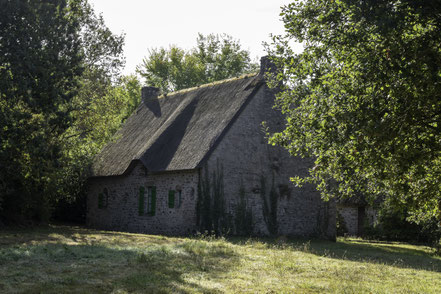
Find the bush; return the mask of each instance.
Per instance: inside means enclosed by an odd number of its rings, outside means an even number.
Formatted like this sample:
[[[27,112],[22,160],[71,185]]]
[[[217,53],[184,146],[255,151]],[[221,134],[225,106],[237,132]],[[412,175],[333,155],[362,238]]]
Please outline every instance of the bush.
[[[375,226],[371,226],[364,228],[364,237],[385,240],[428,244],[434,247],[439,246],[439,242],[441,237],[441,228],[439,225],[438,220],[434,217],[423,220],[418,223],[412,222],[408,219],[408,210],[401,210],[384,205],[379,209],[378,222]]]

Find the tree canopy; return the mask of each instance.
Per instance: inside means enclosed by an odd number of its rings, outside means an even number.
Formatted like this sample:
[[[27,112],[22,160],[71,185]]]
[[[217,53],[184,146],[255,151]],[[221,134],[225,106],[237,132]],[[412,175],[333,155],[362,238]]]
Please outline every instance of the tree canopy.
[[[281,36],[275,36],[268,50],[279,71],[272,82],[280,87],[277,104],[286,116],[286,129],[272,136],[271,143],[284,145],[293,155],[316,158],[308,178],[294,178],[297,183],[308,181],[316,184],[324,197],[348,197],[361,193],[370,198],[383,197],[388,203],[409,209],[414,220],[421,220],[441,214],[441,6],[435,1],[394,0],[390,1],[309,0],[296,2],[283,7],[281,15],[287,32]],[[289,46],[292,40],[304,43],[304,52],[296,54]]]
[[[217,35],[211,34],[207,36],[199,34],[196,47],[187,51],[176,46],[172,46],[168,49],[162,48],[149,50],[149,56],[144,59],[141,65],[137,66],[137,71],[145,81],[146,85],[158,87],[165,92],[174,91],[237,76],[245,73],[254,72],[257,68],[257,64],[251,62],[250,55],[248,51],[241,49],[241,45],[229,35]]]
[[[74,158],[65,154],[72,154],[72,150],[64,147],[75,136],[65,135],[78,119],[78,111],[96,103],[92,103],[95,91],[87,91],[89,84],[100,85],[100,89],[108,88],[123,64],[122,52],[123,36],[114,36],[104,24],[102,17],[96,16],[86,0],[16,1],[8,0],[0,2],[0,213],[1,219],[17,221],[24,219],[48,220],[54,198],[58,197],[60,178],[69,176],[63,170],[67,164],[66,158]]]

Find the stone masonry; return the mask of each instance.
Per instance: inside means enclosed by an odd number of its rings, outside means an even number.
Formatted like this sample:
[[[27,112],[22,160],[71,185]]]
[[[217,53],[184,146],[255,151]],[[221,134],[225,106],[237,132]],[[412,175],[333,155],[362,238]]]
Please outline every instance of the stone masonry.
[[[169,172],[154,174],[149,174],[139,161],[130,173],[122,176],[97,178],[90,179],[87,206],[87,225],[96,228],[121,231],[171,235],[187,235],[196,231],[196,205],[198,174],[195,170],[189,171]],[[156,186],[156,211],[153,217],[146,213],[139,215],[139,190],[141,186],[146,189],[150,186]],[[168,208],[168,194],[170,190],[182,191],[180,207],[178,207],[178,199],[176,194],[174,208]],[[107,208],[98,208],[98,196],[106,188],[108,192]]]
[[[274,186],[279,195],[277,212],[278,228],[278,234],[296,236],[319,236],[332,239],[335,237],[335,204],[323,202],[314,187],[310,185],[300,188],[296,188],[289,178],[294,175],[306,175],[311,161],[289,156],[288,152],[282,148],[269,145],[265,136],[262,126],[262,121],[266,121],[270,130],[280,129],[280,124],[283,120],[280,113],[272,108],[274,104],[273,95],[267,87],[261,87],[250,102],[232,125],[208,159],[207,168],[211,171],[215,170],[217,164],[222,165],[224,172],[224,188],[227,210],[233,216],[239,197],[239,191],[241,187],[245,188],[247,207],[252,210],[254,229],[254,234],[265,235],[269,233],[263,215],[261,188],[262,177],[264,177],[267,195],[274,179]]]

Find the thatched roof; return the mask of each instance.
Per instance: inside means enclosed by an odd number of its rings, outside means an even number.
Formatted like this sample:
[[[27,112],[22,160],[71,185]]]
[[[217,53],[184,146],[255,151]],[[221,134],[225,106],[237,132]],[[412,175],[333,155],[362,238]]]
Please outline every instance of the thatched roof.
[[[131,163],[140,160],[149,171],[165,171],[193,169],[199,167],[249,100],[263,83],[262,75],[249,75],[176,92],[163,96],[144,101],[127,120],[112,142],[105,146],[95,159],[92,168],[92,177],[121,175],[130,172]]]

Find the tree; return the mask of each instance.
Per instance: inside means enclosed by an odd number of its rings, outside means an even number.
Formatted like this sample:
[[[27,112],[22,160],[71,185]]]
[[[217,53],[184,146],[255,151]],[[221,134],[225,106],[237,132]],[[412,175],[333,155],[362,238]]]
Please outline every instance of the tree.
[[[60,166],[58,170],[56,179],[57,195],[55,206],[55,218],[60,220],[81,222],[85,219],[86,184],[90,165],[94,157],[112,137],[126,119],[140,103],[141,93],[141,84],[135,76],[123,76],[113,85],[108,85],[89,79],[80,89],[79,93],[74,98],[71,104],[77,106],[71,111],[72,123],[62,135]]]
[[[142,64],[137,67],[137,72],[144,78],[147,85],[158,87],[165,92],[170,92],[220,80],[233,77],[246,73],[252,72],[257,69],[257,65],[251,62],[249,52],[241,49],[239,42],[227,35],[215,35],[213,34],[206,36],[199,34],[196,47],[188,51],[172,45],[169,49],[162,48],[149,50],[149,56],[143,60]]]
[[[437,215],[441,221],[441,49],[441,6],[433,1],[412,1],[408,0],[376,1],[371,0],[361,1],[339,0],[332,1],[308,0],[290,4],[284,7],[281,14],[287,32],[282,36],[276,36],[268,50],[278,70],[273,76],[272,84],[278,86],[277,104],[286,116],[286,128],[281,132],[272,135],[271,142],[286,147],[292,155],[316,158],[308,177],[293,179],[300,184],[306,181],[315,183],[324,197],[350,197],[361,192],[371,198],[384,197],[385,201],[396,207],[405,207],[410,210],[410,217],[417,222]],[[304,43],[303,53],[295,54],[289,46],[292,40]]]
[[[62,163],[62,150],[64,135],[72,122],[73,99],[91,75],[102,80],[108,80],[110,75],[103,74],[108,69],[118,69],[122,63],[121,54],[123,37],[114,36],[104,25],[101,17],[96,17],[86,0],[55,0],[37,1],[23,0],[17,1],[8,0],[0,2],[0,187],[0,210],[2,219],[19,221],[24,219],[47,220],[50,214],[50,204],[57,196],[57,181]]]
[[[59,167],[53,179],[55,183],[56,195],[51,203],[54,208],[54,217],[63,221],[84,221],[86,209],[86,187],[90,164],[96,154],[111,138],[125,120],[140,103],[141,87],[138,79],[134,76],[120,76],[121,69],[124,64],[123,50],[124,36],[115,35],[107,28],[101,15],[97,16],[86,1],[76,3],[71,1],[71,5],[79,5],[81,14],[79,19],[82,27],[81,33],[82,46],[84,53],[84,65],[85,69],[79,80],[79,85],[77,93],[70,102],[70,125],[60,137],[60,151]]]

